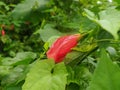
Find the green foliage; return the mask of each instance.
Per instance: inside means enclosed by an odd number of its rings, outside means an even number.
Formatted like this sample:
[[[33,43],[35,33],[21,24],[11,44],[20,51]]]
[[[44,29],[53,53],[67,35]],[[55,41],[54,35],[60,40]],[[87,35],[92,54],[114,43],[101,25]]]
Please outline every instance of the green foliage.
[[[35,63],[28,74],[24,84],[22,90],[65,90],[65,86],[67,81],[67,73],[64,63],[55,64],[53,60],[41,60],[43,61],[39,61],[35,62]]]
[[[41,16],[40,18],[41,14],[43,11],[46,5],[47,8],[47,6],[48,0],[25,0],[25,1],[17,5],[13,11],[12,12],[12,17],[15,19],[19,20],[20,19],[33,22],[34,24],[40,20],[41,18]],[[35,18],[36,17],[38,18]]]
[[[100,90],[111,90],[116,89],[114,90],[118,90],[120,89],[119,85],[120,87],[120,81],[119,77],[120,73],[120,69],[118,65],[112,62],[110,58],[105,51],[106,50],[102,50],[101,52],[101,54],[102,52],[101,57],[96,69],[95,70],[92,80],[90,84],[90,85],[87,90],[97,90],[95,89]]]
[[[19,84],[20,82],[24,80],[27,73],[29,69],[30,64],[29,66],[29,64],[36,58],[36,54],[32,52],[20,52],[16,54],[16,57],[12,58],[8,57],[4,58],[0,61],[1,62],[0,65],[0,74],[1,84],[5,89],[2,90],[9,90],[10,88],[12,89],[16,88],[15,89],[19,88],[17,89],[20,90],[21,86],[13,86]]]
[[[99,13],[99,19],[91,12],[87,10],[84,10],[87,12],[88,16],[88,18],[89,18],[96,22],[107,31],[113,35],[115,39],[118,39],[118,34],[117,34],[119,30],[120,26],[120,19],[119,21],[120,15],[120,11],[113,8],[109,8],[100,12]]]
[[[40,29],[39,32],[41,37],[44,42],[48,41],[51,37],[55,36],[59,36],[63,34],[62,33],[58,31],[55,29],[54,30],[54,25],[48,24],[49,25],[45,25],[44,28],[45,29]],[[49,31],[49,35],[48,33]]]
[[[16,57],[12,58],[8,57],[7,59],[7,57],[1,60],[2,65],[12,65],[12,66],[20,64],[28,64],[33,60],[36,58],[36,54],[32,52],[20,52],[16,54]]]
[[[111,0],[113,1],[107,0],[1,0],[0,3],[0,90],[61,90],[87,90],[85,89],[92,90],[112,90],[114,89],[119,90],[119,79],[120,53],[120,5],[119,7],[120,1],[118,0]],[[71,34],[75,34],[79,33],[83,36],[79,41],[76,47],[72,48],[70,53],[67,54],[62,63],[55,63],[51,60],[48,60],[46,54],[47,50],[51,47],[52,44],[58,37]],[[1,30],[5,31],[4,36],[1,31]],[[100,51],[104,48],[101,54]]]
[[[5,76],[3,76],[1,83],[3,86],[9,86],[10,85],[20,83],[18,82],[23,81],[21,80],[25,78],[25,74],[26,74],[24,70],[28,67],[24,65],[19,65],[14,68],[12,69],[11,70],[8,75],[7,73]]]
[[[86,90],[86,88],[88,85],[88,83],[91,79],[92,74],[89,72],[88,68],[87,68],[83,65],[80,66],[77,66],[72,69],[73,68],[69,67],[67,69],[69,73],[68,76],[68,81],[67,85],[66,90],[73,90],[74,88],[78,88],[74,90]]]

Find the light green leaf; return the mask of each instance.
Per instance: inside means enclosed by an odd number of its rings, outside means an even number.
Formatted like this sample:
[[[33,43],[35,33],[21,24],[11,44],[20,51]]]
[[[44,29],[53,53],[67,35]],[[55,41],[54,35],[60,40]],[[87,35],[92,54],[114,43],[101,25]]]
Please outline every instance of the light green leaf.
[[[108,9],[103,11],[102,10],[99,14],[100,18],[100,20],[98,20],[98,23],[106,30],[114,36],[114,38],[118,39],[117,31],[118,33],[120,26],[120,19],[119,21],[120,15],[120,11],[119,11],[115,9]]]
[[[49,40],[50,38],[54,36],[54,37],[58,37],[58,36],[62,35],[62,33],[55,29],[54,30],[54,25],[50,24],[49,24],[45,25],[46,26],[42,29],[40,29],[40,35],[43,41],[45,41],[45,42]]]
[[[24,79],[26,74],[26,70],[27,66],[23,65],[19,65],[17,66],[11,70],[8,74],[2,77],[1,81],[1,85],[7,85],[5,86],[15,84],[23,80]]]
[[[0,66],[0,76],[2,76],[6,75],[10,73],[12,68],[14,67],[12,66]]]
[[[49,38],[47,42],[49,43],[49,47],[51,47],[51,45],[60,37],[58,36],[53,36]]]
[[[120,76],[119,78],[120,74],[120,69],[117,64],[113,63],[108,55],[105,51],[106,50],[102,50],[101,55],[101,57],[97,67],[95,71],[91,82],[90,85],[87,90],[120,90]]]
[[[114,57],[115,56],[117,56],[117,52],[114,47],[108,46],[110,47],[106,47],[108,48],[106,49],[110,55]]]
[[[53,60],[44,60],[40,61],[37,61],[31,69],[27,76],[27,77],[24,84],[22,88],[22,90],[65,90],[65,86],[67,82],[67,73],[64,63],[61,63],[55,64]]]
[[[15,55],[17,56],[13,58],[7,57],[9,58],[5,58],[1,61],[3,65],[15,65],[24,64],[28,64],[33,60],[36,58],[36,54],[32,52],[20,52]]]
[[[85,13],[82,14],[86,16],[89,18],[89,19],[93,20],[97,19],[96,15],[94,13],[87,9],[84,9]],[[87,14],[88,15],[86,15],[86,14]]]
[[[80,56],[81,56],[80,52],[74,51],[70,52],[69,52],[64,59],[64,63],[67,64],[72,63],[73,65],[72,61],[79,57]]]
[[[88,18],[96,22],[103,28],[112,35],[114,35],[112,36],[116,39],[118,39],[118,35],[117,34],[119,30],[120,26],[120,18],[119,20],[120,16],[120,11],[116,9],[112,8],[109,8],[100,12],[99,13],[99,19],[97,19],[93,14],[92,16],[88,14],[91,14],[89,13],[88,12],[88,11],[92,13],[91,11],[87,10],[85,10],[88,15],[87,15]]]
[[[13,18],[18,19],[22,19],[27,16],[30,16],[30,14],[33,14],[30,12],[34,12],[34,11],[39,9],[40,10],[44,8],[42,7],[46,7],[45,6],[48,2],[50,0],[26,0],[16,6],[12,13]],[[37,12],[37,14],[38,14],[38,13]],[[31,17],[31,18],[32,18],[33,17]]]

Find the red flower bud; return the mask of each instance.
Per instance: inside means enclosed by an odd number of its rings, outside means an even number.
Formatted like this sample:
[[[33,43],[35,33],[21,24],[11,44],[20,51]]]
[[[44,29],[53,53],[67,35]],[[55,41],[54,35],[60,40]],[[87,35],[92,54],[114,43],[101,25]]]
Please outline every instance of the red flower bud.
[[[76,46],[78,41],[81,37],[81,35],[79,34],[75,34],[73,35],[63,36],[59,38],[55,41],[47,52],[47,57],[50,59],[54,59],[56,63],[63,61],[63,60],[67,53],[71,51],[71,47],[72,48]]]
[[[5,31],[3,30],[1,30],[2,37],[3,36],[5,35]]]

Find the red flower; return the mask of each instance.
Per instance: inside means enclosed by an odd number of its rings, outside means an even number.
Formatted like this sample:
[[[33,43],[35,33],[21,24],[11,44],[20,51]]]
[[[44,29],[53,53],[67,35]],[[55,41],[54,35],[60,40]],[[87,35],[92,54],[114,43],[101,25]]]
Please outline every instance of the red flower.
[[[81,37],[81,35],[79,34],[75,34],[73,35],[63,36],[59,38],[55,41],[47,52],[47,57],[51,59],[54,59],[56,63],[61,62],[63,60],[67,53],[71,51],[71,47],[72,48],[76,46],[78,41]]]
[[[3,37],[5,34],[5,30],[1,30],[1,33]]]

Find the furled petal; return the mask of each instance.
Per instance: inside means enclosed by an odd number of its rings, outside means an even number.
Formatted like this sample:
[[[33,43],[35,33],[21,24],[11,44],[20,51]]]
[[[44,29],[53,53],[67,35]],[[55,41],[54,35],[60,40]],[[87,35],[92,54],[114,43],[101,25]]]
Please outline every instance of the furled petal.
[[[2,30],[1,33],[3,37],[5,34],[5,30]]]
[[[75,34],[73,35],[63,36],[59,38],[55,41],[47,52],[47,57],[51,59],[54,59],[56,63],[61,62],[63,60],[67,53],[71,51],[71,47],[72,48],[76,46],[78,41],[81,37],[81,35],[79,34]]]

